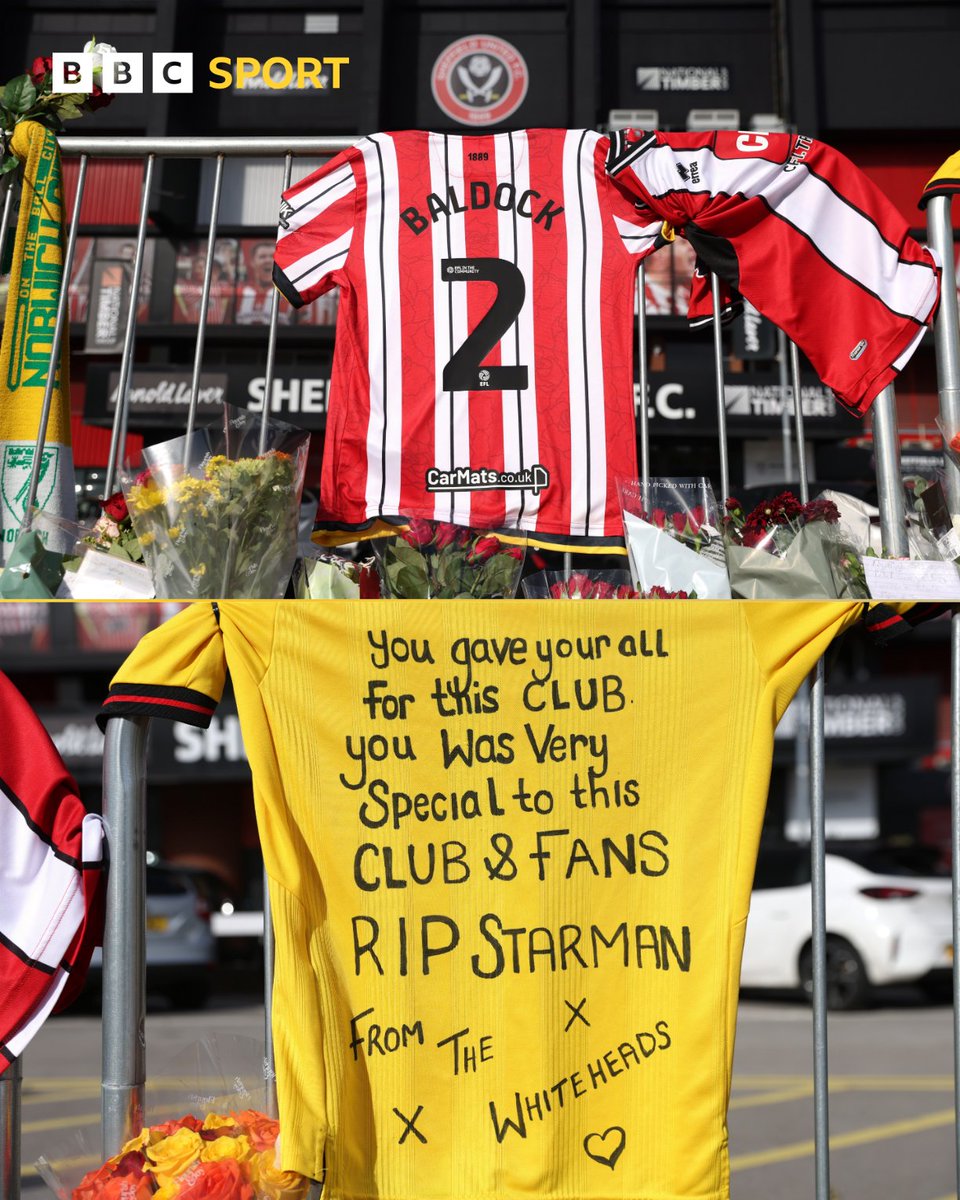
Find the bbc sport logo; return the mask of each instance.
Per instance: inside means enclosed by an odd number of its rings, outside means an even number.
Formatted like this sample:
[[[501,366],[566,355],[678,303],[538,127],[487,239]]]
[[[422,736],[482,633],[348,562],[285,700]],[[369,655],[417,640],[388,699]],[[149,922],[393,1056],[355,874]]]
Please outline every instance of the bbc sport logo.
[[[145,87],[145,55],[141,52],[104,51],[100,53],[78,52],[52,53],[51,89],[55,93],[91,93],[95,80],[106,93],[141,93],[148,90],[154,93],[192,93],[194,89],[194,53],[155,52],[150,55],[150,88]],[[264,60],[246,56],[237,57],[219,56],[209,60],[207,86],[216,90],[231,88],[239,90],[340,89],[342,82],[341,70],[351,62],[348,56],[300,57],[293,60],[277,55]]]

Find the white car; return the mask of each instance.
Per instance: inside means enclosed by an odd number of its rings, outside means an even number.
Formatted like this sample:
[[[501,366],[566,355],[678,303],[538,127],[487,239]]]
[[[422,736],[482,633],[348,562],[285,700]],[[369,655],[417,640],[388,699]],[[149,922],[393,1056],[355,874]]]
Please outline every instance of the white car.
[[[843,847],[826,854],[826,905],[828,1004],[834,1010],[862,1007],[875,985],[916,982],[933,996],[949,996],[952,966],[951,879],[927,873],[906,855],[890,850]],[[761,848],[756,871],[741,972],[741,987],[812,990],[810,851],[806,845]]]

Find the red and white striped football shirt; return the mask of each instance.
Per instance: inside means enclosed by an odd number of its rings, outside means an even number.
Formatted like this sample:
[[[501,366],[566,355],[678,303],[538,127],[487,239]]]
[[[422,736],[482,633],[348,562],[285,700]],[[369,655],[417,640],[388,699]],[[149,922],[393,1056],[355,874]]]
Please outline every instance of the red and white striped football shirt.
[[[42,725],[14,685],[0,673],[0,701],[8,734],[0,744],[0,1071],[21,1054],[50,1012],[72,1000],[80,990],[93,949],[102,938],[105,891],[105,842],[101,817],[86,812],[75,783]]]
[[[712,132],[683,134],[622,131],[611,136],[608,172],[650,219],[659,215],[691,242],[701,263],[738,291],[798,344],[822,379],[850,411],[863,416],[878,392],[895,378],[914,352],[935,312],[938,296],[938,263],[932,251],[910,238],[906,222],[873,182],[832,146],[795,134]],[[709,281],[695,278],[690,317],[710,314]]]
[[[605,175],[606,139],[591,131],[534,130],[483,136],[453,136],[416,131],[372,134],[287,191],[282,202],[274,280],[294,305],[302,306],[338,284],[341,294],[316,538],[341,541],[331,531],[360,531],[405,515],[485,527],[520,527],[544,545],[613,545],[622,534],[615,480],[637,473],[634,414],[632,331],[635,264],[660,244],[660,220],[638,221],[634,204]]]

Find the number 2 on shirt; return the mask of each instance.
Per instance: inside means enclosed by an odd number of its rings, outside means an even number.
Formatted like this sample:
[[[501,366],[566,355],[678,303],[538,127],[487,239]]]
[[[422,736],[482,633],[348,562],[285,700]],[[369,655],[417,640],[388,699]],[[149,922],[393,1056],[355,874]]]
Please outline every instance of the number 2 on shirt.
[[[442,379],[444,391],[507,390],[522,390],[528,388],[528,368],[523,365],[495,365],[481,366],[482,361],[503,337],[518,317],[525,298],[525,283],[522,273],[514,263],[499,257],[441,259],[441,281],[450,284],[477,281],[491,281],[497,286],[497,295],[488,311],[443,368]]]

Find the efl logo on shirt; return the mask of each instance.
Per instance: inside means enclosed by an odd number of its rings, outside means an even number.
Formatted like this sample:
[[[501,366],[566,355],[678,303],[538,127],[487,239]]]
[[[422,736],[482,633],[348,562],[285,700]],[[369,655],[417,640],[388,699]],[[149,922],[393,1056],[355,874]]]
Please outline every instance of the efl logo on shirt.
[[[505,120],[522,104],[527,91],[529,76],[525,60],[514,46],[500,38],[483,35],[477,35],[461,39],[445,48],[438,57],[431,72],[431,87],[438,106],[452,119],[463,125],[491,125]]]

